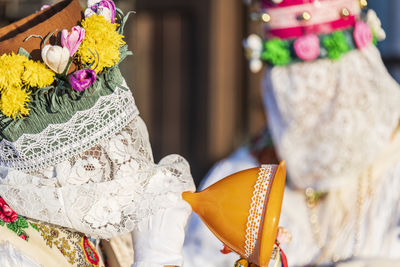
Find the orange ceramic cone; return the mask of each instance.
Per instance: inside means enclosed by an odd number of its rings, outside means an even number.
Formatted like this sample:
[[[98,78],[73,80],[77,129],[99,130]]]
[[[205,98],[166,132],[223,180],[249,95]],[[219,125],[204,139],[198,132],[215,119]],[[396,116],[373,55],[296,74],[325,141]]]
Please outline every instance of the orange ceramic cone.
[[[276,239],[285,183],[286,171],[285,161],[281,161],[280,165],[263,165],[262,167],[250,169],[236,173],[225,178],[216,183],[199,193],[191,193],[187,192],[183,193],[183,199],[187,201],[192,207],[193,211],[197,213],[209,228],[227,247],[252,263],[262,267],[267,266],[270,260],[274,244]]]

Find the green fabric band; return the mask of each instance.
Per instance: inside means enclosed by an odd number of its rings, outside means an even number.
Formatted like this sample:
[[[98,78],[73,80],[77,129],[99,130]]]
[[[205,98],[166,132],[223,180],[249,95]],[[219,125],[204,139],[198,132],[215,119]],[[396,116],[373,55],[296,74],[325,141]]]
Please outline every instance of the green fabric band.
[[[89,88],[82,92],[74,91],[68,83],[59,79],[56,86],[52,86],[40,89],[32,95],[32,101],[29,107],[31,110],[29,116],[16,120],[7,117],[1,114],[0,119],[0,140],[5,139],[11,142],[15,141],[23,134],[37,134],[44,130],[48,125],[53,124],[65,123],[78,111],[86,110],[94,106],[98,99],[102,96],[111,94],[122,82],[123,78],[117,65],[107,71],[99,75],[95,83]]]

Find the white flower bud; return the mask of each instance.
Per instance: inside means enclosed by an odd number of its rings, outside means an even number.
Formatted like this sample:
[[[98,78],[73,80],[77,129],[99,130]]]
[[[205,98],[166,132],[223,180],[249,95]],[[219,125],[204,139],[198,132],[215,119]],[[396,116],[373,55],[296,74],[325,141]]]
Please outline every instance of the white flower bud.
[[[55,45],[55,46],[50,45],[46,45],[42,50],[42,58],[46,65],[55,72],[60,73],[64,72],[64,71],[67,66],[70,56],[70,54],[68,48]]]

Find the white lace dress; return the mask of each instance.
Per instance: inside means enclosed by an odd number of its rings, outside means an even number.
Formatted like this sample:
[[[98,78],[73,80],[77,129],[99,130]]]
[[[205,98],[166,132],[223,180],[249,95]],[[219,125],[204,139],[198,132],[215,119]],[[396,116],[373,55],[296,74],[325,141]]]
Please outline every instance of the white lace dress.
[[[154,163],[146,126],[139,116],[131,92],[118,88],[113,94],[101,97],[93,108],[78,113],[65,124],[48,126],[42,133],[34,135],[23,135],[15,142],[10,144],[3,141],[1,145],[14,148],[1,151],[0,158],[10,158],[5,154],[17,151],[14,161],[15,168],[8,168],[3,165],[0,174],[0,195],[18,214],[29,218],[75,230],[92,237],[105,239],[130,232],[138,227],[141,223],[159,211],[173,206],[180,201],[182,192],[195,190],[188,163],[179,155],[171,155],[162,159],[158,164]]]
[[[400,116],[400,93],[398,85],[387,72],[375,47],[371,46],[365,50],[349,52],[338,61],[324,59],[309,63],[292,64],[286,67],[274,67],[267,72],[264,84],[264,99],[271,133],[279,156],[287,162],[289,181],[285,192],[280,224],[293,233],[293,241],[284,247],[290,266],[301,266],[309,264],[361,264],[359,266],[400,266],[400,260],[400,159],[400,134],[395,132]],[[209,234],[205,235],[206,229],[198,220],[192,218],[187,235],[187,243],[184,249],[188,266],[232,266],[235,257],[223,255],[217,250],[223,246]],[[243,168],[253,167],[258,164],[246,148],[242,148],[230,157],[216,165],[205,179],[205,184],[209,184]],[[320,195],[317,201],[306,200],[306,191],[312,196]]]

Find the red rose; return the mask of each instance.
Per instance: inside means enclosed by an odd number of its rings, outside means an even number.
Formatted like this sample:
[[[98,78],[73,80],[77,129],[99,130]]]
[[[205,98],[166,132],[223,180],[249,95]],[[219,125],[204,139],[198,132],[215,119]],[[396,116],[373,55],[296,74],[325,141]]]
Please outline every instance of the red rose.
[[[21,238],[25,240],[27,239],[26,235],[22,234],[21,233],[20,238]]]
[[[4,199],[0,197],[0,220],[4,221],[6,223],[10,223],[15,222],[18,218],[18,216],[16,212],[12,210],[4,200]]]

